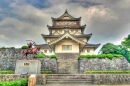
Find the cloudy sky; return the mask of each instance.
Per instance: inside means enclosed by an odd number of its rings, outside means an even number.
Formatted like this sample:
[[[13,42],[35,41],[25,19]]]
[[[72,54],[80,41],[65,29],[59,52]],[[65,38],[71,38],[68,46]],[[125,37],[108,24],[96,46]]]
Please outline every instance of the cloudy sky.
[[[51,17],[55,17],[56,18],[62,15],[65,11],[67,9],[69,13],[70,14],[75,17],[82,17],[81,23],[82,25],[86,24],[87,25],[86,29],[84,33],[86,34],[93,33],[93,35],[89,41],[89,43],[101,43],[102,45],[109,42],[111,43],[118,44],[123,40],[123,38],[130,34],[130,0],[0,0],[0,46],[10,47],[14,46],[15,47],[21,47],[22,45],[26,45],[27,41],[25,40],[32,40],[36,42],[38,44],[42,44],[46,42],[42,38],[41,34],[47,34],[49,33],[47,27],[47,25],[51,25],[52,21],[51,22]],[[97,50],[96,53],[102,47],[100,46]]]

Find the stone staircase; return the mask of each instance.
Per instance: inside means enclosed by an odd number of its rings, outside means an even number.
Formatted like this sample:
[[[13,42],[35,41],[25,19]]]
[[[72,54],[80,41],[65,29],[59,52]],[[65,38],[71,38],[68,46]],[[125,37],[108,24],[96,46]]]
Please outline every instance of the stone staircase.
[[[77,74],[79,75],[74,74],[76,75],[68,74],[60,74],[56,75],[52,74],[54,75],[47,75],[46,78],[46,84],[80,84],[78,83],[83,84],[92,84],[93,80],[92,81],[92,76],[90,75],[91,76],[87,75],[88,76],[82,75]]]

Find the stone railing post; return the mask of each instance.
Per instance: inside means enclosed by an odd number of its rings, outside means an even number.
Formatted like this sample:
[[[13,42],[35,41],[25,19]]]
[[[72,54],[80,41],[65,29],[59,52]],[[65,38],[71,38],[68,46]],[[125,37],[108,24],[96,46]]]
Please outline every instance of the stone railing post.
[[[30,75],[29,79],[28,80],[28,86],[36,86],[36,75]]]
[[[92,76],[93,84],[100,84],[100,75],[96,74],[98,75],[95,74],[93,75]]]
[[[43,75],[43,83],[45,86],[46,82],[46,76],[48,75],[44,74]]]

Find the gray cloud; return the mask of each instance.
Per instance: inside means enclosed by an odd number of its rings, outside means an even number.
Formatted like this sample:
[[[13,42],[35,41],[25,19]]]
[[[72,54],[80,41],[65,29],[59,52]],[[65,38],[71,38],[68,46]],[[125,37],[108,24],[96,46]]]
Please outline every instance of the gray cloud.
[[[88,24],[84,33],[86,34],[91,33],[93,33],[93,35],[89,41],[89,43],[101,43],[102,45],[108,42],[110,42],[116,44],[120,44],[120,43],[123,39],[125,37],[130,33],[130,28],[129,30],[130,24],[130,16],[129,18],[130,10],[130,4],[129,6],[130,1],[128,0],[75,0],[78,2],[73,2],[73,0],[63,0],[63,2],[60,2],[60,0],[48,0],[48,1],[51,5],[51,6],[47,8],[39,9],[27,3],[19,5],[19,0],[14,1],[16,2],[10,3],[9,7],[10,6],[13,10],[13,14],[17,16],[13,17],[7,17],[0,21],[0,46],[15,46],[19,47],[26,44],[26,39],[30,39],[36,41],[36,43],[40,44],[45,43],[45,42],[41,36],[41,33],[46,34],[48,34],[48,30],[46,26],[47,25],[51,25],[52,21],[51,22],[51,17],[56,17],[56,18],[60,16],[64,13],[65,9],[68,9],[68,11],[72,16],[77,17],[82,17],[81,23],[84,24]],[[102,47],[98,48],[96,52],[98,52],[98,50]],[[87,3],[85,4],[82,3]]]

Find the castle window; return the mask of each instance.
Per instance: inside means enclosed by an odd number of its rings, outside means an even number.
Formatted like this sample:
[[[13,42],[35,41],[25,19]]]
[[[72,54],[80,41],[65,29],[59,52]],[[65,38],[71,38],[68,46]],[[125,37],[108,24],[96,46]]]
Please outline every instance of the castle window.
[[[87,49],[87,53],[90,53],[90,49]]]
[[[47,53],[47,50],[44,50],[44,53]]]
[[[72,45],[62,45],[62,50],[72,50]]]

